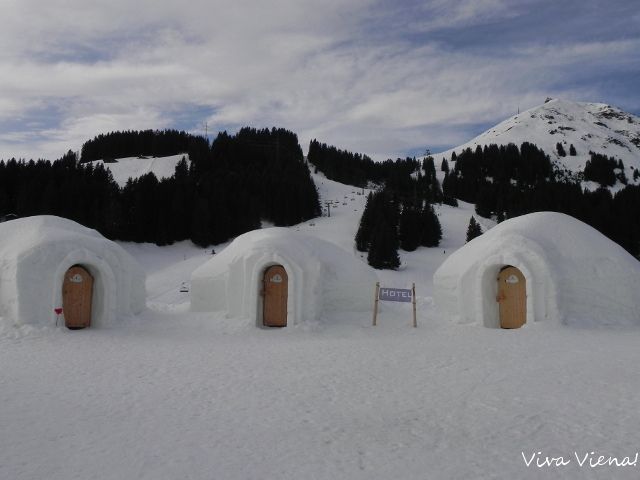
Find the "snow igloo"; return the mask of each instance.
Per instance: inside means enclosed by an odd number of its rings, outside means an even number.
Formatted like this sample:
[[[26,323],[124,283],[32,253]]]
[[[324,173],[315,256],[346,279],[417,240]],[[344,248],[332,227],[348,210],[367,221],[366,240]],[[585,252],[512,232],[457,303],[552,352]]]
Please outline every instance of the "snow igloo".
[[[134,259],[118,245],[93,230],[67,219],[53,216],[35,216],[0,223],[0,317],[13,324],[27,324],[48,325],[63,324],[72,329],[93,326],[104,326],[114,323],[119,318],[140,312],[144,308],[146,300],[144,272]],[[56,312],[62,310],[60,318]]]
[[[495,328],[514,328],[540,321],[556,322],[568,325],[640,325],[640,263],[621,247],[591,227],[568,215],[552,212],[538,212],[504,221],[459,249],[444,262],[434,275],[434,301],[441,314],[461,323],[473,323]]]
[[[377,278],[373,270],[352,255],[329,242],[284,228],[273,227],[249,232],[239,236],[231,244],[209,261],[194,271],[191,278],[191,311],[225,311],[229,316],[248,319],[261,327],[281,327],[319,321],[323,314],[356,311],[371,311],[374,289]]]

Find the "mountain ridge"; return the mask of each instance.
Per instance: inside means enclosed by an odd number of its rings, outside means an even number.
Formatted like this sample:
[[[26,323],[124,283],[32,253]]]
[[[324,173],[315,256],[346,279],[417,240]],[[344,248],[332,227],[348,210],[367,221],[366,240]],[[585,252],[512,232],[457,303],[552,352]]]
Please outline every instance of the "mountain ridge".
[[[610,156],[624,163],[627,177],[632,178],[634,169],[640,169],[640,117],[631,114],[609,104],[588,102],[576,102],[558,99],[551,99],[542,104],[517,114],[504,120],[467,142],[451,149],[433,155],[435,160],[450,159],[453,152],[460,153],[463,149],[493,144],[502,145],[512,143],[518,146],[524,142],[533,143],[546,152],[554,163],[575,173],[582,172],[591,152]],[[556,146],[560,142],[567,156],[559,155]],[[569,154],[570,145],[574,145],[576,152],[575,157]]]

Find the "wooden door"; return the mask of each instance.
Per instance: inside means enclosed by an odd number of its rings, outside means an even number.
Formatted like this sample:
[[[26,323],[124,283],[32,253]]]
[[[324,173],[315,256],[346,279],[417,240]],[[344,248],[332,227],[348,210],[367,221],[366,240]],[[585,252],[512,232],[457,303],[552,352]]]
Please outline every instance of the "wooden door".
[[[75,329],[89,327],[91,322],[93,284],[93,278],[85,268],[76,265],[70,268],[65,274],[63,285],[63,312],[66,326],[71,329]]]
[[[263,325],[273,327],[283,327],[287,325],[287,308],[288,286],[288,276],[283,266],[276,265],[268,268],[265,272],[263,279],[263,290],[264,294],[263,311]]]
[[[498,280],[498,291],[497,300],[499,304],[500,327],[507,329],[519,328],[526,323],[526,281],[523,274],[515,267],[510,266],[505,268],[499,273]]]

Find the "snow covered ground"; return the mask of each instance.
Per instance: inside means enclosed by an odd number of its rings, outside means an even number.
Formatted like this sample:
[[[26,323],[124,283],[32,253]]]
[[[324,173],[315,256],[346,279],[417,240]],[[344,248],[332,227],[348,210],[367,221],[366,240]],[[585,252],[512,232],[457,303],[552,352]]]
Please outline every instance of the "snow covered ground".
[[[141,315],[108,328],[74,331],[50,328],[15,329],[5,326],[0,331],[0,478],[7,479],[304,479],[639,478],[640,465],[588,467],[600,455],[633,458],[640,447],[640,416],[638,412],[640,331],[636,329],[577,329],[542,323],[511,331],[453,324],[435,314],[431,297],[433,272],[463,241],[473,206],[463,204],[458,208],[443,206],[438,209],[445,236],[441,247],[402,254],[403,268],[396,272],[377,272],[383,286],[405,287],[415,281],[418,299],[418,329],[410,328],[410,305],[381,303],[378,326],[374,328],[368,315],[325,318],[322,324],[311,327],[265,330],[221,314],[188,313],[189,294],[178,291],[194,269],[211,258],[211,249],[200,249],[187,242],[167,247],[121,244],[147,269],[148,309]],[[324,202],[336,200],[330,215],[292,228],[332,241],[353,255],[353,237],[366,198],[353,188],[315,176]],[[538,467],[524,463],[539,452],[539,458],[563,456],[568,466]]]
[[[527,328],[516,332],[446,325],[422,311],[418,330],[409,327],[408,317],[383,314],[379,327],[371,328],[365,318],[318,331],[258,329],[237,325],[235,321],[203,315],[179,316],[150,312],[124,327],[101,330],[45,332],[17,340],[0,339],[0,478],[201,479],[255,479],[596,478],[638,478],[638,467],[579,467],[576,460],[566,467],[527,468],[520,453],[573,457],[573,452],[623,456],[634,455],[640,442],[640,421],[637,408],[640,375],[637,368],[639,332]]]
[[[103,164],[111,171],[114,179],[119,186],[124,186],[129,178],[136,178],[149,173],[153,173],[159,179],[171,177],[174,173],[176,164],[184,157],[188,159],[187,153],[164,157],[147,157],[143,158],[131,157],[118,159],[116,162],[111,162],[106,164],[101,160],[90,162],[94,165]]]

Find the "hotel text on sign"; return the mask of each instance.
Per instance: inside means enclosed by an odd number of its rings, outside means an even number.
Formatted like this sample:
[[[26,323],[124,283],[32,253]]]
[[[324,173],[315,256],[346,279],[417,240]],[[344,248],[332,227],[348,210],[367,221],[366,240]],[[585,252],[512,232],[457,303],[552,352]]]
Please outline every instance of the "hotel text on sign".
[[[383,288],[382,288],[382,286],[379,291],[379,300],[384,301],[409,302],[413,301],[412,300],[412,290],[410,289]]]

